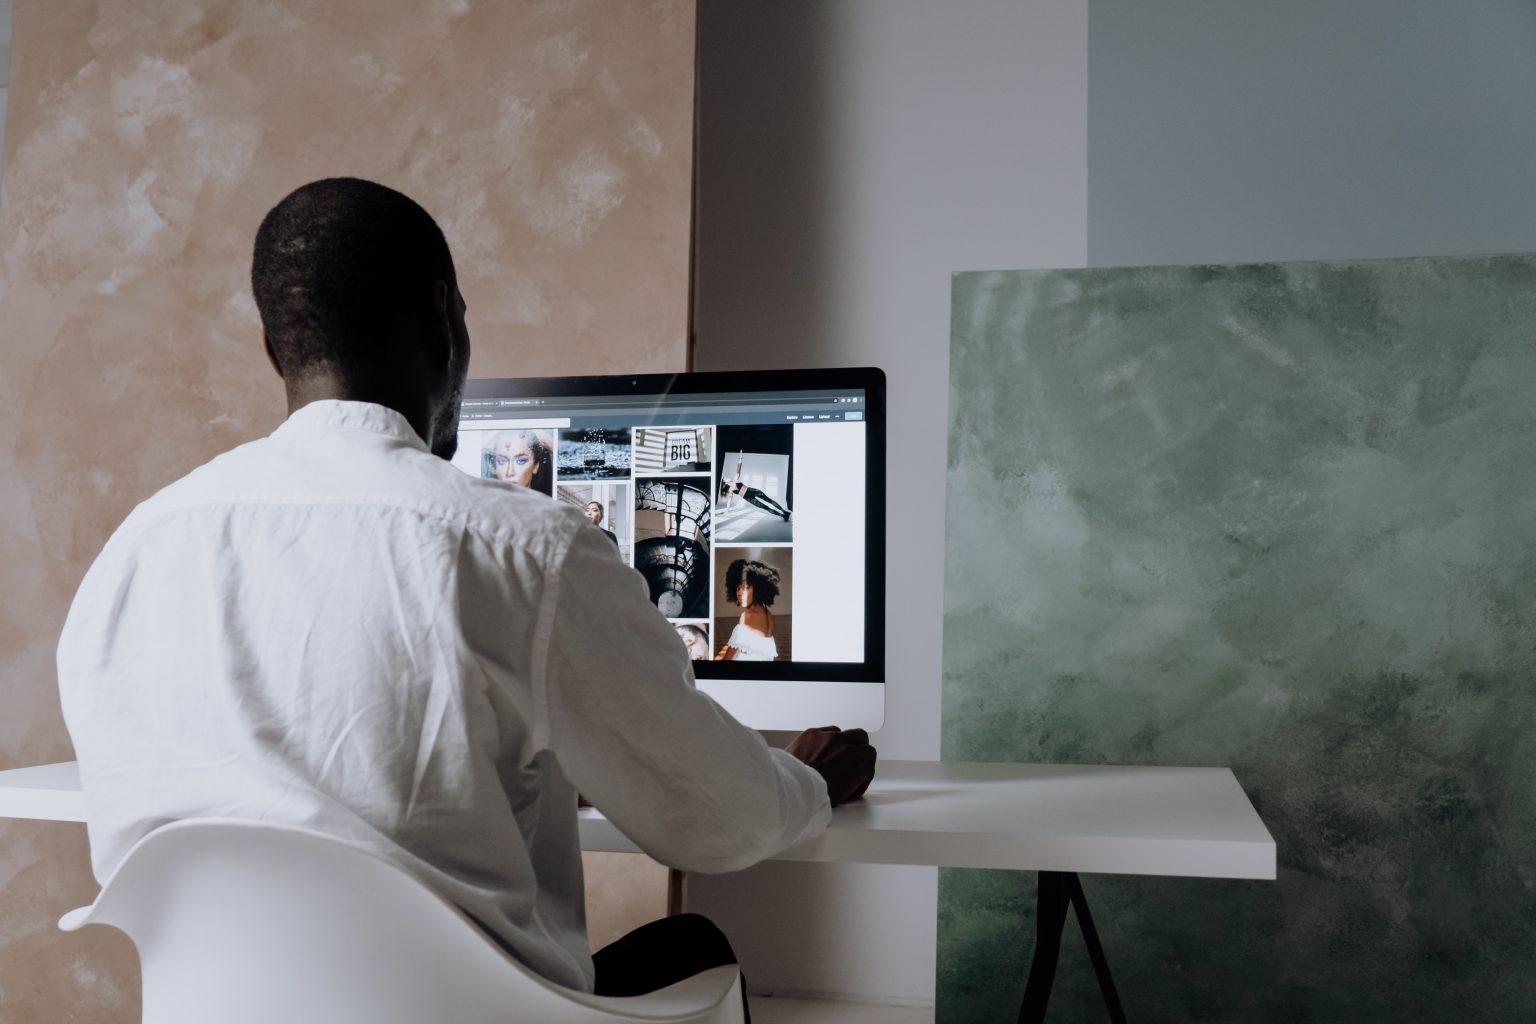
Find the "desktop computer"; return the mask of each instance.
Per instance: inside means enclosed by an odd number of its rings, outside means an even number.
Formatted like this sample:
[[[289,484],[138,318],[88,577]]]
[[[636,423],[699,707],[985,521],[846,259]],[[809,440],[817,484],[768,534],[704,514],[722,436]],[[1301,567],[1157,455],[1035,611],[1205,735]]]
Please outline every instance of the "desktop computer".
[[[468,473],[530,487],[578,508],[613,541],[621,558],[643,576],[651,599],[693,659],[697,684],[746,725],[762,730],[797,730],[820,725],[877,729],[884,715],[885,380],[878,368],[473,380],[466,383],[455,464]]]

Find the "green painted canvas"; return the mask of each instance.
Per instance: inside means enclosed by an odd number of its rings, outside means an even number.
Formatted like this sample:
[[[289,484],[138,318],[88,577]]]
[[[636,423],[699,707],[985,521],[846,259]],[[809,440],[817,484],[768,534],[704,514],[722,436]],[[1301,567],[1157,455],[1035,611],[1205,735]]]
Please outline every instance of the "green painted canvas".
[[[1536,1020],[1536,256],[1257,265],[965,273],[953,280],[942,745],[945,760],[1231,766],[1278,843],[1279,879],[1271,883],[1085,875],[1084,885],[1132,1021],[1355,1022]],[[1034,876],[1025,873],[945,871],[940,886],[939,1021],[943,1024],[1013,1020],[1030,951]],[[1079,936],[1070,921],[1049,1020],[1100,1021],[1105,1016]]]

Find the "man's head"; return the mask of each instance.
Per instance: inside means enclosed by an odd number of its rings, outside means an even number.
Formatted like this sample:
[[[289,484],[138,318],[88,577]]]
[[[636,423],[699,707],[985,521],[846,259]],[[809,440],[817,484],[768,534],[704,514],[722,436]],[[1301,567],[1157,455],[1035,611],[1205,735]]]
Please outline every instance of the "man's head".
[[[262,319],[268,355],[286,384],[291,409],[318,399],[336,398],[378,402],[401,411],[436,454],[449,458],[457,444],[457,419],[469,358],[469,339],[452,259],[444,236],[427,212],[402,193],[355,177],[315,181],[290,193],[266,215],[257,233],[252,268],[253,293]]]

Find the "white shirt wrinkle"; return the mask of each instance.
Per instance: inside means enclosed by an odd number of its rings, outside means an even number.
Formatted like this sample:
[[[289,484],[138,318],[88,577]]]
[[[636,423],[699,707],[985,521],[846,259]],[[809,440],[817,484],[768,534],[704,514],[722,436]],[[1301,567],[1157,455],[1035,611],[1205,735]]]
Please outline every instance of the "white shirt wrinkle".
[[[353,729],[364,716],[383,705],[383,701],[374,701],[360,708],[350,710],[348,717],[338,730],[318,768],[318,774],[323,777],[328,776],[337,757],[341,754],[349,739]]]
[[[94,873],[105,879],[134,841],[161,824],[192,816],[238,816],[305,825],[392,858],[484,924],[519,958],[555,983],[591,990],[573,779],[637,843],[667,863],[705,870],[740,868],[823,829],[830,815],[821,778],[737,723],[692,686],[692,671],[671,628],[648,601],[642,581],[578,512],[525,489],[468,477],[431,453],[397,412],[366,403],[316,402],[297,411],[274,434],[223,454],[141,504],[114,534],[79,588],[57,652],[61,699],[81,768]]]

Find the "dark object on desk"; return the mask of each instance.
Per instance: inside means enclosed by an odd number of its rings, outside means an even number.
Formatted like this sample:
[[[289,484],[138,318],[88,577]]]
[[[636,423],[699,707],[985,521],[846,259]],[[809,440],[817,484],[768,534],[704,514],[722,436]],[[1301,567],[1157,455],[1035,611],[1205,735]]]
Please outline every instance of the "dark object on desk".
[[[786,748],[793,755],[818,771],[826,781],[830,800],[833,806],[859,799],[873,780],[878,751],[868,742],[868,734],[864,729],[840,730],[833,725],[806,730]]]

